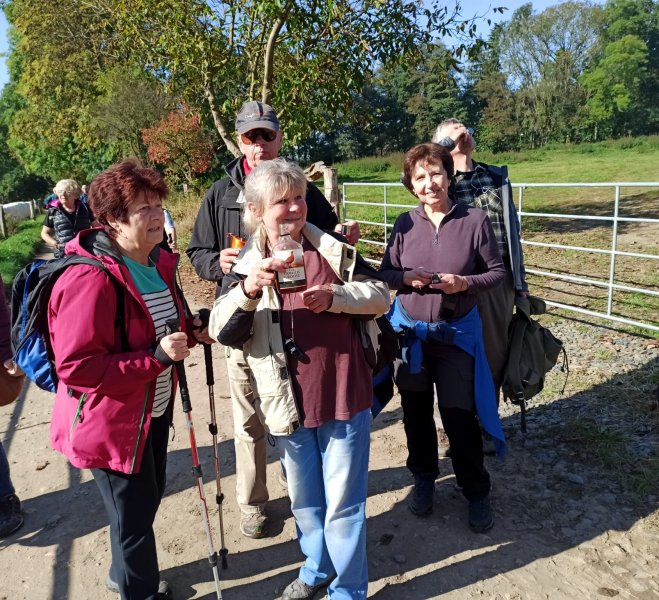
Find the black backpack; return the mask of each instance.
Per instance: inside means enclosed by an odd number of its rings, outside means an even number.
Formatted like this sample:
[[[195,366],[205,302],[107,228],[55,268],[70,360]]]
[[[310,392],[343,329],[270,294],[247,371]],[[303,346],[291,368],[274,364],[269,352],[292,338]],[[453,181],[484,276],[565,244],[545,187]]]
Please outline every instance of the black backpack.
[[[372,369],[373,376],[375,376],[392,363],[396,356],[399,350],[399,343],[398,336],[391,325],[386,314],[374,319],[354,319],[368,366]]]
[[[115,288],[117,295],[117,313],[115,317],[115,327],[119,329],[123,347],[128,348],[124,322],[123,288],[100,261],[76,255],[68,255],[62,258],[48,261],[41,260],[33,262],[20,271],[13,280],[11,300],[12,323],[11,338],[13,359],[33,382],[43,390],[56,392],[58,379],[49,337],[47,312],[51,291],[59,276],[71,265],[86,264],[92,265],[107,273]]]
[[[537,315],[546,313],[546,305],[539,297],[515,297],[516,311],[509,326],[508,341],[508,357],[502,384],[502,391],[505,399],[520,406],[521,414],[521,430],[526,433],[526,402],[543,390],[546,373],[552,369],[557,362],[559,355],[563,354],[562,371],[566,372],[566,378],[563,388],[563,392],[569,371],[567,355],[562,342],[536,320],[532,319],[530,315]]]

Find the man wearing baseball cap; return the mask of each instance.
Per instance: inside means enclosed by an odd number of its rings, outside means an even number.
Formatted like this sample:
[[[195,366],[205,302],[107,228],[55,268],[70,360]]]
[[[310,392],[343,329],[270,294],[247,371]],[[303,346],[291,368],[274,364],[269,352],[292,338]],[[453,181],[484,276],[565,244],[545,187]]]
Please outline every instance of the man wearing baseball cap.
[[[245,179],[254,167],[265,161],[277,158],[282,144],[282,133],[277,115],[271,106],[259,101],[247,101],[238,112],[235,123],[238,144],[242,154],[225,166],[227,177],[215,182],[206,193],[195,222],[190,243],[186,251],[198,275],[203,279],[216,282],[218,295],[222,285],[222,278],[232,267],[241,249],[231,247],[231,236],[246,239],[247,235],[242,218],[244,207],[243,190]],[[250,371],[245,361],[240,361],[240,367],[231,367],[231,394],[234,419],[234,437],[236,456],[236,496],[241,512],[240,530],[248,538],[261,538],[266,534],[267,518],[264,508],[269,496],[266,484],[266,432],[254,405],[256,399],[250,383]],[[307,221],[326,231],[341,231],[338,220],[329,203],[317,187],[309,182],[307,186],[306,200],[308,212]],[[352,245],[359,239],[359,227],[354,221],[346,224],[346,237]],[[232,348],[231,353],[240,352]]]

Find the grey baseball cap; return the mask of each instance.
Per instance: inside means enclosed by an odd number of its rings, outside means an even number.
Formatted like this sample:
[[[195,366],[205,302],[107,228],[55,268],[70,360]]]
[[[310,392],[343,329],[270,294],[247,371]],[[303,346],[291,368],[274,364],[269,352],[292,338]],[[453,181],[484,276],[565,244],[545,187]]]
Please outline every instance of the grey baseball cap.
[[[268,129],[276,132],[280,130],[278,118],[272,107],[259,101],[248,101],[241,107],[236,116],[235,126],[237,133],[244,133],[253,129],[262,128]]]

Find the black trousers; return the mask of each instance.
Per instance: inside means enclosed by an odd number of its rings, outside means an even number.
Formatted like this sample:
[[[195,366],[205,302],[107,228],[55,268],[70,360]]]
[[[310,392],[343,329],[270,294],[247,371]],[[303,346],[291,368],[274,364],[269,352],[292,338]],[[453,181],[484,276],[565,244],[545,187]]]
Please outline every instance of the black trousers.
[[[159,571],[153,523],[165,489],[168,433],[168,417],[164,415],[152,420],[139,473],[130,475],[106,469],[93,469],[92,473],[101,494],[110,523],[112,562],[110,577],[118,584],[122,600],[158,600]]]
[[[434,419],[434,387],[437,389],[439,413],[451,447],[451,458],[457,483],[462,488],[464,496],[469,500],[479,500],[487,496],[490,490],[490,478],[484,464],[481,428],[475,412],[473,398],[473,359],[464,352],[452,349],[441,356],[425,356],[422,372],[416,375],[407,374],[403,366],[399,364],[396,374],[403,410],[403,419],[408,448],[407,465],[413,475],[435,479],[439,474],[438,442],[436,425]]]

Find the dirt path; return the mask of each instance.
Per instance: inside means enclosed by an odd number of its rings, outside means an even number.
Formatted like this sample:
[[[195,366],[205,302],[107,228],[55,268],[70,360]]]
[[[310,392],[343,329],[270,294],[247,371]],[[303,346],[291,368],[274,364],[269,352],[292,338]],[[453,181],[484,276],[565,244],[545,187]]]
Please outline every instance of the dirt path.
[[[527,436],[520,435],[517,410],[505,405],[502,416],[511,447],[505,461],[489,459],[497,521],[489,535],[473,535],[466,525],[466,503],[455,488],[449,459],[442,459],[434,513],[426,519],[415,518],[405,506],[412,483],[405,467],[405,444],[399,403],[396,398],[373,424],[368,511],[369,598],[387,599],[464,598],[508,599],[659,598],[659,494],[657,490],[659,423],[653,391],[659,378],[659,353],[656,341],[561,318],[551,328],[568,343],[572,370],[565,393],[561,395],[562,373],[552,374],[549,388],[529,412]],[[48,426],[51,396],[31,386],[17,403],[0,411],[0,433],[11,463],[12,477],[26,512],[25,526],[13,536],[0,542],[0,599],[15,600],[117,598],[103,588],[110,557],[106,520],[99,495],[89,473],[70,468],[64,458],[49,449]],[[239,534],[234,492],[235,465],[224,363],[215,347],[217,401],[229,568],[221,573],[224,599],[274,598],[295,575],[301,560],[286,492],[277,482],[276,450],[269,448],[271,537],[250,541]],[[174,439],[170,444],[167,492],[155,523],[162,577],[172,583],[175,598],[213,598],[212,574],[208,561],[183,414],[176,406]],[[214,498],[211,438],[206,425],[209,412],[202,353],[196,348],[187,363],[197,437],[203,462],[207,496]],[[210,508],[217,545],[217,512]]]

